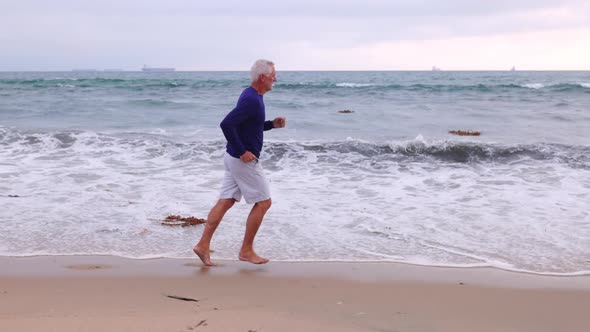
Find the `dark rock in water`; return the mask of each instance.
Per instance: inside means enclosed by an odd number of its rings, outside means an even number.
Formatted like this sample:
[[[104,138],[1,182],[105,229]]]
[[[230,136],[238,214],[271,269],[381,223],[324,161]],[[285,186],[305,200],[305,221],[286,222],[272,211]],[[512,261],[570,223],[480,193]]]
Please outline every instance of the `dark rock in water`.
[[[456,130],[452,130],[448,132],[451,134],[462,136],[480,136],[481,132],[477,131],[472,131]]]
[[[350,110],[339,110],[336,112],[346,114],[354,113],[354,111]]]

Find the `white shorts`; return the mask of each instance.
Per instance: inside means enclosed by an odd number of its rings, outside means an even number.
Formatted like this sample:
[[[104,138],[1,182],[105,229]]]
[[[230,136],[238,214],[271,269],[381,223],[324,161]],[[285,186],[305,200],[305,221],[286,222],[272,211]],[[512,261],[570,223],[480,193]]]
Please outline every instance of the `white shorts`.
[[[270,192],[268,182],[264,174],[260,161],[256,160],[252,162],[246,163],[242,162],[241,159],[233,157],[226,152],[224,156],[224,160],[225,172],[221,188],[220,199],[228,199],[232,198],[237,201],[240,201],[243,194],[246,203],[251,204],[270,199]]]

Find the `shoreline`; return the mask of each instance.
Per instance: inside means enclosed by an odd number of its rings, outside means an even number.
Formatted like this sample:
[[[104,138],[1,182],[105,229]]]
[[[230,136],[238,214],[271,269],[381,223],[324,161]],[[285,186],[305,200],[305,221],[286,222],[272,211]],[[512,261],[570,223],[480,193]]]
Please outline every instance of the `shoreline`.
[[[160,331],[257,332],[270,331],[373,332],[377,331],[436,332],[496,332],[500,331],[537,332],[576,332],[586,330],[590,322],[587,309],[590,304],[590,276],[557,277],[522,274],[487,268],[449,268],[425,267],[394,263],[292,263],[270,262],[264,265],[255,265],[238,261],[215,261],[221,265],[214,267],[203,267],[198,259],[166,259],[134,260],[111,256],[42,256],[24,258],[0,257],[0,328],[12,331]]]
[[[190,277],[195,271],[204,272],[213,276],[234,276],[244,272],[255,273],[262,277],[283,278],[322,278],[346,281],[369,282],[387,282],[416,281],[430,283],[467,283],[487,287],[528,288],[544,288],[590,290],[590,275],[549,275],[506,270],[494,267],[448,267],[419,265],[410,263],[384,262],[270,262],[261,266],[233,260],[213,260],[220,266],[210,267],[203,266],[198,258],[160,258],[136,259],[107,255],[58,255],[54,256],[29,256],[25,257],[9,256],[0,256],[0,278],[9,277],[52,277],[89,276],[81,266],[96,266],[95,273],[110,277],[158,276],[177,277]]]
[[[584,270],[572,272],[543,272],[506,268],[485,264],[461,265],[427,264],[390,260],[342,260],[287,260],[275,261],[271,260],[272,263],[287,264],[386,264],[414,266],[424,268],[451,269],[485,269],[498,270],[510,273],[522,274],[546,277],[579,277],[590,276],[590,270]],[[113,254],[32,254],[23,256],[5,255],[0,255],[0,259],[15,259],[63,257],[112,257],[115,259],[121,259],[135,261],[170,260],[191,260],[195,257],[134,257],[120,256]],[[220,258],[214,258],[213,261],[230,262],[235,260]]]

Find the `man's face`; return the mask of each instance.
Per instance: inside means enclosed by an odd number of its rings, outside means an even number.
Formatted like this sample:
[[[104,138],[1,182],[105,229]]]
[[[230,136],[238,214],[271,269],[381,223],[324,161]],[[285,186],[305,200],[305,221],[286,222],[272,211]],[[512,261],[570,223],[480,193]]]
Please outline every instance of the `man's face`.
[[[274,65],[272,71],[268,76],[262,74],[264,86],[267,90],[268,91],[272,90],[273,86],[273,83],[277,81],[276,78],[276,71],[274,67]]]

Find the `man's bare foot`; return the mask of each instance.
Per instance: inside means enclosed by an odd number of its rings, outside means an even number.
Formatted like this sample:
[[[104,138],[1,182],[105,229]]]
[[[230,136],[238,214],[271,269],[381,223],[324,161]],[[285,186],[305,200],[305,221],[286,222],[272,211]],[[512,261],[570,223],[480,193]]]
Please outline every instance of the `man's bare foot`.
[[[239,257],[240,261],[246,261],[255,264],[264,264],[268,262],[269,260],[265,258],[259,256],[253,251],[250,251],[246,252],[240,252]]]
[[[201,259],[202,263],[206,266],[215,266],[215,264],[211,262],[210,257],[209,251],[210,250],[201,248],[198,245],[193,248],[194,253]]]

